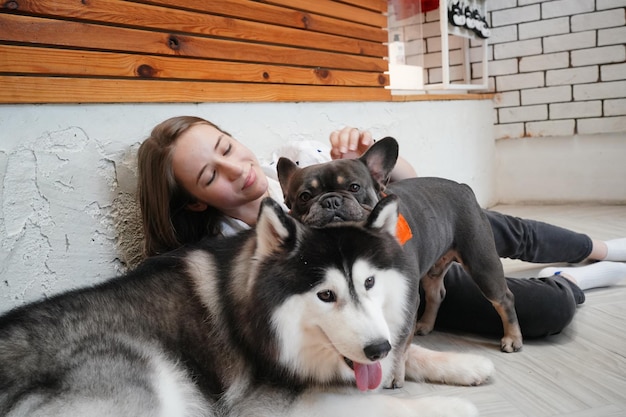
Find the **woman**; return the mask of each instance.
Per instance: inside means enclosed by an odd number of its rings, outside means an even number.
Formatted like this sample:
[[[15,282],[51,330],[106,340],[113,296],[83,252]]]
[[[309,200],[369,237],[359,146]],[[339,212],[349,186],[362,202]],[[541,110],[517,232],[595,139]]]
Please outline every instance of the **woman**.
[[[212,123],[197,117],[183,116],[169,119],[156,126],[139,148],[139,195],[145,234],[145,253],[149,256],[169,251],[185,244],[195,242],[206,236],[230,235],[254,225],[262,199],[268,196],[283,204],[283,199],[279,184],[266,176],[258,160],[250,150]],[[560,332],[572,319],[577,305],[584,302],[584,289],[613,284],[626,275],[626,264],[615,262],[600,262],[589,266],[544,271],[545,278],[521,279],[507,278],[507,282],[515,297],[518,316],[523,335],[527,338],[540,337]],[[513,217],[486,210],[500,256],[535,262],[580,262],[586,259],[613,261],[626,261],[626,238],[605,242],[594,240],[585,235],[540,222]],[[461,267],[454,266],[447,274],[444,280],[447,292],[436,322],[436,327],[501,336],[502,325],[498,315]],[[370,133],[346,128],[332,133],[330,137],[332,158],[356,157],[366,151],[373,142]],[[401,157],[392,174],[392,181],[417,175],[414,169]]]

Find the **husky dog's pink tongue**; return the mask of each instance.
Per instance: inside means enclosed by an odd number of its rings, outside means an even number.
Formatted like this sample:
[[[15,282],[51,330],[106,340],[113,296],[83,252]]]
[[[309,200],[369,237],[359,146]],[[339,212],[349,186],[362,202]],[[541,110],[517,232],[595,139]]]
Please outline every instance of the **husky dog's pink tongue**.
[[[379,361],[372,364],[362,364],[355,362],[353,364],[356,381],[357,386],[360,391],[365,391],[377,388],[380,384],[382,379],[382,368]]]

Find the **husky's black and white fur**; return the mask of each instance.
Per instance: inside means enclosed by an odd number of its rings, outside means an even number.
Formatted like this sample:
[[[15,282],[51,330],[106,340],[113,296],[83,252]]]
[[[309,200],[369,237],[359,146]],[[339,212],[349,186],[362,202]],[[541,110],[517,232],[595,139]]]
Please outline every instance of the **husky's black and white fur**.
[[[470,355],[436,353],[410,344],[415,320],[417,283],[411,276],[404,254],[394,237],[398,212],[396,199],[389,197],[376,207],[363,227],[347,225],[317,229],[304,226],[292,219],[271,199],[263,202],[256,229],[227,239],[211,239],[199,245],[149,259],[134,271],[92,288],[76,290],[11,311],[0,318],[0,415],[9,417],[236,416],[475,416],[476,408],[465,400],[435,397],[416,399],[357,392],[391,385],[406,366],[406,377],[472,385],[484,382],[494,370],[490,360]]]

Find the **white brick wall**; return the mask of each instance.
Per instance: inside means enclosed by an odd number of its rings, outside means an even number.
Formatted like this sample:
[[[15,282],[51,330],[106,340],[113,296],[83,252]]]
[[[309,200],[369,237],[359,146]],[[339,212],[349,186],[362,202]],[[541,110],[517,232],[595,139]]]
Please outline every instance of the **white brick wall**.
[[[626,115],[626,99],[617,99],[613,100],[604,100],[604,115],[609,116]]]
[[[626,58],[626,47],[623,45],[615,45],[617,46],[598,47],[574,51],[571,52],[571,65],[576,67],[595,64],[610,63],[624,62]]]
[[[587,32],[577,33],[553,36],[544,38],[543,43],[544,48],[543,53],[548,53],[562,51],[566,51],[583,48],[587,48],[595,46],[596,40],[596,35],[595,31],[589,31]]]
[[[559,16],[571,16],[577,14],[594,10],[595,4],[594,0],[559,0],[555,1],[543,2],[541,6],[543,19],[547,19]]]
[[[548,71],[546,73],[546,85],[550,86],[555,85],[568,85],[584,83],[592,83],[598,81],[598,66],[591,66],[589,67],[575,68],[558,70]]]
[[[531,6],[518,7],[497,11],[492,11],[491,16],[491,21],[493,26],[496,27],[519,23],[534,21],[538,21],[540,18],[540,5],[529,5]],[[488,3],[488,8],[492,5]]]
[[[526,0],[508,1],[491,0],[487,3],[493,36],[489,40],[493,56],[489,64],[489,73],[496,96],[494,107],[497,113],[496,132],[497,138],[536,136],[554,136],[616,132],[626,132],[626,0]],[[478,74],[479,65],[473,65],[473,74]]]
[[[519,90],[526,88],[533,88],[542,86],[545,84],[543,72],[534,72],[532,73],[528,73],[496,77],[496,87],[497,91]]]
[[[617,8],[626,6],[626,0],[597,0],[596,2],[596,6],[598,10]]]
[[[626,0],[487,0],[487,19],[490,23],[492,34],[488,41],[489,90],[497,93],[494,102],[494,119],[497,138],[513,137],[574,135],[583,133],[626,132],[624,127],[626,91]],[[441,83],[441,43],[439,27],[439,10],[424,14],[420,14],[401,22],[405,35],[407,63],[424,67],[426,83]],[[461,38],[451,36],[449,40],[450,48],[450,75],[453,82],[464,80]],[[469,52],[473,82],[478,82],[482,74],[482,43],[471,39]]]
[[[575,127],[575,120],[556,120],[537,122],[528,122],[525,127],[527,136],[552,136],[573,135]]]
[[[544,103],[565,102],[571,101],[572,97],[571,86],[559,86],[557,87],[549,87],[533,89],[526,89],[521,91],[521,105],[528,105]]]
[[[626,97],[626,81],[616,81],[612,82],[608,82],[588,84],[582,84],[573,86],[574,90],[574,100],[578,101],[613,98],[621,98]]]
[[[550,119],[572,119],[597,116],[597,117],[602,116],[602,101],[584,101],[582,102],[554,103],[549,105]]]
[[[562,53],[547,54],[523,57],[519,61],[519,72],[526,72],[543,70],[561,68],[567,68],[569,65],[569,54],[566,52],[560,52]],[[498,75],[494,73],[490,72],[491,75]]]
[[[494,45],[494,59],[504,59],[513,57],[517,57],[542,54],[542,50],[541,39],[532,39],[528,40],[507,43]]]
[[[607,65],[601,65],[601,76],[600,81],[608,81],[624,79],[624,74],[626,74],[626,62],[621,64]]]
[[[571,28],[572,32],[583,31],[593,29],[600,29],[610,27],[617,27],[625,25],[625,18],[624,13],[615,12],[614,10],[608,10],[606,11],[583,14],[571,17]]]
[[[569,29],[569,18],[567,17],[543,20],[527,23],[522,23],[518,25],[519,39],[538,38],[551,35],[561,34],[567,32]]]

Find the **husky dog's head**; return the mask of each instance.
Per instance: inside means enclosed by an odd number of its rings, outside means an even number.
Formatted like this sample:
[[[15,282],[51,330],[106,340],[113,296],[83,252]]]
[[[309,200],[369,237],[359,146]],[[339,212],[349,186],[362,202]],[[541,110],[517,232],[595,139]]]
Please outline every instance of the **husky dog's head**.
[[[388,384],[403,356],[407,341],[411,335],[415,317],[416,284],[412,278],[403,251],[395,238],[398,209],[396,197],[391,196],[382,200],[372,211],[363,225],[341,223],[323,228],[312,228],[304,226],[286,214],[271,200],[264,201],[258,220],[254,242],[250,244],[250,251],[236,260],[238,271],[231,284],[235,314],[240,333],[236,336],[259,364],[262,375],[273,374],[278,378],[291,380],[295,383],[340,384],[356,384],[360,390],[377,389],[382,381]]]
[[[322,226],[332,222],[363,220],[367,217],[380,198],[380,192],[386,183],[398,157],[398,145],[396,140],[389,136],[375,143],[359,159],[343,159],[301,168],[287,158],[280,158],[277,165],[278,176],[285,199],[285,204],[290,208],[292,216],[309,225]]]

